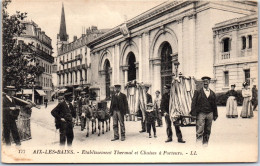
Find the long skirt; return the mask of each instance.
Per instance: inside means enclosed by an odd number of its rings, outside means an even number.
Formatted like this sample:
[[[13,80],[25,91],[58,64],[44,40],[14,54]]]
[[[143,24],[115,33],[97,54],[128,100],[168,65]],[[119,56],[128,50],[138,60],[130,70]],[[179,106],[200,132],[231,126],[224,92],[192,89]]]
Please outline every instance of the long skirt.
[[[251,104],[250,97],[246,97],[245,99],[244,97],[242,109],[241,111],[241,115],[239,115],[243,118],[249,118],[253,117],[252,102]]]
[[[237,106],[237,101],[236,101],[234,96],[230,96],[227,101],[226,108],[226,113],[227,111],[226,116],[228,118],[236,118],[238,117]]]

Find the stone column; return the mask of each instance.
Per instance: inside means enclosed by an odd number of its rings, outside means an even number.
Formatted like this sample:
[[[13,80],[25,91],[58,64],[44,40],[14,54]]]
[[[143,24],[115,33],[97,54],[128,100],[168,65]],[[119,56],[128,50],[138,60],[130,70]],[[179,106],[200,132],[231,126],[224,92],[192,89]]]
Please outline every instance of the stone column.
[[[136,72],[138,76],[139,77],[137,77],[139,82],[142,82],[143,80],[142,69],[143,71],[142,67],[143,63],[142,62],[143,53],[142,55],[142,33],[139,37],[139,56],[138,54],[139,57],[138,62],[139,60],[139,64],[138,64],[136,64]],[[139,65],[139,69],[138,71],[138,66]]]
[[[161,90],[161,59],[159,58],[155,58],[157,59],[153,59],[152,62],[154,70],[153,75],[153,82],[151,83],[152,85],[152,93],[153,95],[156,90],[162,91]],[[162,95],[162,92],[161,93]]]
[[[114,79],[115,83],[120,83],[120,71],[119,73],[120,68],[119,64],[120,58],[120,51],[119,44],[116,44],[115,49],[115,57],[114,58],[115,62],[115,66],[114,70],[115,74],[115,78],[114,76],[115,80]]]
[[[143,75],[142,80],[144,82],[148,82],[150,81],[150,77],[149,66],[150,53],[149,50],[150,52],[149,47],[150,43],[149,42],[149,31],[147,32],[145,32],[145,56],[143,56],[142,63],[142,70],[146,72],[141,73],[143,74],[142,77]]]
[[[128,71],[129,67],[127,64],[126,66],[122,66],[122,69],[124,73],[124,84],[125,86],[128,81]]]
[[[117,46],[113,46],[112,53],[112,61],[111,59],[112,63],[111,61],[112,65],[112,69],[114,69],[114,72],[112,72],[112,75],[111,78],[112,76],[111,81],[111,85],[114,85],[115,83],[115,71],[116,67],[115,58],[115,47]]]
[[[180,72],[184,74],[185,76],[184,69],[185,65],[184,63],[184,59],[182,51],[183,46],[182,41],[183,43],[183,17],[182,17],[177,20],[178,26],[178,61],[180,62],[179,71]]]
[[[197,66],[195,51],[195,37],[196,33],[195,28],[195,24],[196,14],[191,14],[193,15],[188,16],[189,20],[189,27],[190,41],[189,45],[190,53],[190,58],[192,59],[189,59],[189,63],[187,63],[187,67],[189,68],[189,73],[185,73],[186,75],[195,76],[196,74],[196,69],[197,71],[196,64]]]

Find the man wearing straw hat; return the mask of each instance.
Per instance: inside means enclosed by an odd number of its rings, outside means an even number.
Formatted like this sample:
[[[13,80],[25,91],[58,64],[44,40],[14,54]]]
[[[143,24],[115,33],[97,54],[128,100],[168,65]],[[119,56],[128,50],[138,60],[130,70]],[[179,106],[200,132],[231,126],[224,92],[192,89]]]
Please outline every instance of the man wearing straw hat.
[[[203,81],[203,88],[197,91],[195,91],[192,101],[191,110],[191,114],[192,116],[196,116],[196,137],[197,143],[201,143],[205,146],[209,145],[208,144],[209,139],[211,131],[212,122],[214,119],[214,121],[218,118],[218,114],[216,102],[216,97],[215,93],[211,90],[210,91],[209,85],[211,78],[207,76],[201,78]]]
[[[18,146],[21,145],[20,139],[16,123],[16,121],[18,117],[20,109],[20,107],[16,105],[14,99],[11,97],[15,95],[16,88],[13,86],[7,86],[4,89],[6,93],[3,94],[3,121],[2,119],[3,125],[3,135],[4,141],[8,147],[9,146],[11,145],[10,135],[12,132],[12,136],[16,145]]]

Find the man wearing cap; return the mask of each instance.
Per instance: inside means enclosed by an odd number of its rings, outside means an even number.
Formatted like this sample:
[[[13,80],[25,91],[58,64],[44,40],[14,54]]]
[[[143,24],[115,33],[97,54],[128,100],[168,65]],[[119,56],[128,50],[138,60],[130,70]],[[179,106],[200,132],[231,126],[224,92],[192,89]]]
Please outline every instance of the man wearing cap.
[[[17,146],[21,145],[20,139],[16,123],[16,121],[18,117],[20,109],[19,106],[16,105],[14,99],[11,97],[15,95],[15,90],[16,90],[14,86],[8,86],[4,89],[6,93],[3,94],[3,135],[6,145],[10,146],[11,144],[10,135],[12,132],[12,136],[14,140],[14,141]]]
[[[139,107],[139,110],[141,118],[141,124],[142,130],[138,132],[142,133],[147,131],[147,120],[145,120],[147,119],[143,120],[142,112]],[[146,99],[147,99],[146,103],[152,103],[152,96],[148,93],[149,87],[149,85],[147,84],[143,85],[145,86]]]
[[[115,94],[112,96],[110,108],[110,115],[113,115],[113,122],[114,138],[110,141],[114,141],[119,140],[118,122],[119,122],[121,131],[121,141],[124,141],[125,139],[125,129],[124,120],[124,116],[129,114],[128,104],[127,100],[126,95],[120,92],[121,88],[121,85],[117,84],[115,86]]]
[[[165,116],[166,130],[168,138],[165,142],[168,143],[166,142],[171,142],[172,140],[172,133],[171,122],[172,124],[169,114],[169,110],[170,94],[170,90],[171,86],[167,84],[164,86],[165,92],[165,94],[163,94],[161,102],[161,108],[162,112],[164,115]],[[181,143],[185,143],[185,142],[182,138],[182,134],[179,126],[175,125],[174,125],[175,127],[176,135],[178,139],[178,142]]]
[[[65,101],[61,99],[63,98],[61,97],[59,97],[60,102],[51,112],[52,115],[55,119],[56,124],[56,128],[60,130],[60,145],[64,146],[67,139],[67,145],[70,146],[72,145],[73,137],[74,139],[73,128],[73,123],[75,116],[76,118],[76,113],[71,103],[72,99],[72,97],[71,93],[67,93],[63,96],[65,96]]]
[[[209,88],[209,85],[211,78],[206,76],[201,78],[203,81],[203,86],[200,90],[196,91],[195,92],[192,101],[191,110],[191,114],[192,116],[196,116],[196,133],[197,143],[201,143],[201,141],[203,145],[207,146],[209,139],[211,131],[212,121],[213,119],[214,121],[218,118],[218,114],[216,102],[216,96],[214,92]]]

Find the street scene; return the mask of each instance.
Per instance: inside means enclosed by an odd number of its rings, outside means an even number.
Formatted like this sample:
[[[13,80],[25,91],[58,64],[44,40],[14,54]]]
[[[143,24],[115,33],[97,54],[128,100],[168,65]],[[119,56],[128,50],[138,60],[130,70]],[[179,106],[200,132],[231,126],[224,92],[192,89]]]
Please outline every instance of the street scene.
[[[89,1],[79,0],[72,2],[68,0],[47,2],[43,1],[31,1],[3,0],[2,5],[3,25],[2,94],[1,98],[2,104],[2,162],[9,163],[129,163],[228,162],[256,162],[258,157],[258,9],[256,1],[148,1]]]

